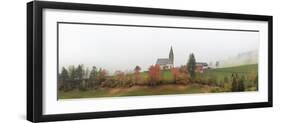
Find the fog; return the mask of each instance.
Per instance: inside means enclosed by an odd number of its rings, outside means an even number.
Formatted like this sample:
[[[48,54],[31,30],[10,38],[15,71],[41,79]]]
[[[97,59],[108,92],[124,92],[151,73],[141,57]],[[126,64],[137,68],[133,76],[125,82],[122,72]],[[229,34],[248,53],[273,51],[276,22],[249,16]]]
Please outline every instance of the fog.
[[[133,70],[136,65],[139,65],[143,70],[147,70],[149,66],[154,65],[158,57],[159,58],[168,58],[170,47],[173,47],[175,66],[186,65],[190,52],[195,54],[196,61],[201,62],[206,62],[206,63],[223,60],[240,53],[257,50],[259,46],[259,32],[237,31],[190,29],[163,28],[141,27],[116,26],[94,25],[66,24],[59,24],[59,67],[73,65],[83,64],[86,66],[95,66],[99,68],[103,68],[111,72],[118,70],[127,71]]]

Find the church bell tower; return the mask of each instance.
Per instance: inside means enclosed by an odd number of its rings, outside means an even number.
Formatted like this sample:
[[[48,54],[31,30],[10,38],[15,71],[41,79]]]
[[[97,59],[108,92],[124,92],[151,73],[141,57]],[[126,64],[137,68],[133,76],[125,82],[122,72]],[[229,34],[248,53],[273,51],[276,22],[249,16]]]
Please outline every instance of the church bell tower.
[[[169,56],[169,60],[173,62],[171,63],[174,64],[174,56],[172,47],[171,45]]]

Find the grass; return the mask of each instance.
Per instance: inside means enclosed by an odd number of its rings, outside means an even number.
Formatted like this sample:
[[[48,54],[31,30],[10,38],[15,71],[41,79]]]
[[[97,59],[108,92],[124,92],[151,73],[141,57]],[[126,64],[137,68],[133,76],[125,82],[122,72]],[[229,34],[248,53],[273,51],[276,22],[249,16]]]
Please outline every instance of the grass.
[[[135,86],[128,88],[104,88],[100,88],[96,90],[90,90],[84,91],[74,90],[66,92],[60,91],[59,94],[59,99],[64,99],[83,98],[104,97],[113,97],[132,96],[136,96],[155,95],[159,95],[178,94],[183,94],[202,93],[207,93],[214,89],[218,87],[213,87],[195,84],[189,85],[175,85],[167,84],[165,85],[161,85],[152,87],[148,86]]]

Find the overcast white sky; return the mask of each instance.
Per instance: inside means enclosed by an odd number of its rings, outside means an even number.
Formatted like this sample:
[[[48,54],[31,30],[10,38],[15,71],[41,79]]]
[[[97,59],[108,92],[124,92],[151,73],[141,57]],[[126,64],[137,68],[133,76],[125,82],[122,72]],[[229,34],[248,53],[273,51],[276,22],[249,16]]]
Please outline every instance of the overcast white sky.
[[[149,66],[155,64],[157,58],[168,58],[170,48],[172,45],[174,52],[175,66],[179,66],[187,63],[188,57],[190,53],[194,53],[197,61],[200,62],[206,62],[222,60],[240,53],[259,49],[259,32],[232,31],[210,30],[186,29],[138,27],[116,26],[92,25],[68,24],[59,24],[59,63],[60,67],[65,66],[83,64],[87,66],[93,66],[101,67],[111,72],[118,70],[126,71],[133,70],[136,65],[139,65],[143,70],[147,70]]]

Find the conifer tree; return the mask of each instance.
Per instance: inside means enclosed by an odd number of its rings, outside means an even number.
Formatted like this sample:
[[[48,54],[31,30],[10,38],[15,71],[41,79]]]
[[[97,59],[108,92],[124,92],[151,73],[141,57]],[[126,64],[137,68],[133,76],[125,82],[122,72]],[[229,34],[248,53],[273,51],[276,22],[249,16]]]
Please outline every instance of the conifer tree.
[[[84,73],[83,69],[83,65],[78,65],[77,69],[76,70],[76,75],[78,80],[82,80],[83,78]]]
[[[189,57],[189,59],[187,65],[188,72],[190,73],[191,78],[194,78],[195,76],[196,62],[196,61],[195,57],[193,53],[191,53]]]
[[[245,81],[245,77],[243,75],[239,80],[239,82],[237,90],[237,91],[241,92],[239,91],[244,91],[245,89],[244,83]]]
[[[64,66],[62,69],[61,75],[60,73],[59,78],[59,82],[58,80],[59,84],[58,82],[59,87],[58,85],[59,89],[63,90],[61,89],[66,90],[68,85],[67,80],[68,82],[69,78],[68,72]]]
[[[232,74],[232,92],[237,92],[238,84],[238,75],[236,74]]]
[[[65,82],[66,81],[70,78],[69,77],[68,72],[65,67],[64,68],[63,66],[62,71],[59,77],[61,81]]]

